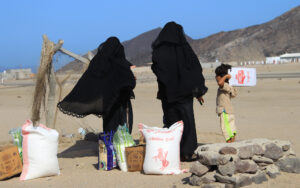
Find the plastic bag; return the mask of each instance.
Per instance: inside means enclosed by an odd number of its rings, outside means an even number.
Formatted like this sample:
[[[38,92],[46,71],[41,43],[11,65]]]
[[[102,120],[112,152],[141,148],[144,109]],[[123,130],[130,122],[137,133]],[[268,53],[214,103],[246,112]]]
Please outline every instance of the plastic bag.
[[[16,128],[14,128],[9,131],[9,134],[12,136],[14,145],[16,145],[18,148],[19,154],[22,162],[23,162],[23,158],[22,143],[23,139],[22,134],[22,128],[20,127]]]
[[[111,133],[101,133],[99,136],[99,146],[98,165],[98,169],[101,170],[112,170],[112,169],[117,167],[116,153],[113,147],[113,138],[114,132],[109,132]]]
[[[125,147],[135,146],[135,143],[127,128],[126,124],[122,125],[124,126],[119,125],[117,130],[113,138],[113,145],[116,152],[118,164],[121,170],[126,172],[128,171],[127,168],[126,160]]]

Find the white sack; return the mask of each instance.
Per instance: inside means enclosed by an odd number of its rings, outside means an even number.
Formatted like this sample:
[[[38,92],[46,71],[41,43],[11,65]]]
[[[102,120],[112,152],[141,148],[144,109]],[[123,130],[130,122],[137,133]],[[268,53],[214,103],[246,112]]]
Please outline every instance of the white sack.
[[[147,127],[149,126],[143,124],[139,124],[139,128],[140,132],[144,135],[146,142],[146,149],[145,158],[143,166],[143,170],[145,174],[179,174],[183,172],[180,166],[180,143],[183,131],[183,123],[184,122],[180,121],[172,125],[170,128]]]
[[[39,126],[34,127],[31,121],[27,119],[26,124],[22,125],[23,143],[22,142],[23,149],[23,168],[20,180],[27,180],[36,178],[41,177],[56,175],[60,174],[59,166],[57,157],[58,143],[58,139],[59,133],[55,130],[46,127],[45,125],[39,124]]]

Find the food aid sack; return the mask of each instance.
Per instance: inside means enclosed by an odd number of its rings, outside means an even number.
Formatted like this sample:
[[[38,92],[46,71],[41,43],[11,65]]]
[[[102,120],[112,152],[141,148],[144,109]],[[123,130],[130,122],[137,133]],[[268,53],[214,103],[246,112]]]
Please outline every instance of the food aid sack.
[[[23,158],[22,143],[23,139],[22,134],[22,129],[23,128],[20,127],[16,128],[10,129],[9,134],[12,136],[14,145],[18,147],[19,154],[22,162],[23,162]]]
[[[227,72],[231,75],[231,79],[229,81],[229,85],[234,86],[255,86],[256,84],[256,69],[254,68],[233,67]]]
[[[26,120],[28,121],[22,126],[23,144],[22,142],[23,150],[23,169],[21,175],[20,180],[27,180],[42,177],[48,176],[59,175],[60,173],[58,160],[57,156],[58,146],[58,138],[59,134],[56,130],[48,128],[44,125],[40,124],[38,126],[34,126],[30,120]]]
[[[99,146],[98,165],[98,169],[101,170],[112,170],[112,169],[117,167],[117,163],[116,154],[113,145],[113,138],[114,132],[110,131],[112,132],[106,133],[100,133],[99,138],[99,142],[98,140]]]
[[[144,135],[146,142],[146,150],[144,162],[143,166],[143,170],[145,174],[179,174],[187,170],[181,170],[180,161],[180,143],[183,131],[183,123],[184,122],[180,121],[175,123],[168,128],[149,127],[149,126],[143,124],[139,124],[139,128],[140,132]]]
[[[119,166],[121,170],[126,172],[128,171],[126,161],[126,156],[125,149],[126,147],[135,146],[135,143],[127,128],[126,124],[122,125],[124,126],[119,125],[117,130],[113,138],[113,145],[116,152],[117,159],[118,165]]]

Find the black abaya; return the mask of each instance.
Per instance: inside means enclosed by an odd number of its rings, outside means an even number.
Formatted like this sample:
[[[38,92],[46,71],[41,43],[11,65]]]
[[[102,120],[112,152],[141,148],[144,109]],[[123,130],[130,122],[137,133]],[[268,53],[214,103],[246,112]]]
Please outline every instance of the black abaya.
[[[98,51],[94,58],[91,61],[87,70],[83,74],[73,89],[57,106],[63,113],[81,118],[91,114],[93,114],[99,117],[103,117],[104,122],[103,125],[105,131],[116,130],[117,124],[123,124],[127,121],[123,117],[126,111],[132,111],[129,99],[134,97],[133,90],[136,84],[134,76],[130,68],[132,64],[125,59],[124,47],[116,37],[111,37],[99,46]]]
[[[180,150],[181,156],[191,156],[194,152],[197,146],[197,140],[194,116],[193,107],[193,96],[198,98],[202,96],[207,92],[207,88],[205,85],[205,80],[202,74],[202,68],[196,55],[186,40],[182,27],[174,22],[169,22],[164,27],[157,38],[152,45],[153,50],[152,55],[152,69],[157,78],[158,86],[158,91],[157,98],[161,100],[164,114],[165,128],[180,120],[183,120],[184,128],[180,146]]]

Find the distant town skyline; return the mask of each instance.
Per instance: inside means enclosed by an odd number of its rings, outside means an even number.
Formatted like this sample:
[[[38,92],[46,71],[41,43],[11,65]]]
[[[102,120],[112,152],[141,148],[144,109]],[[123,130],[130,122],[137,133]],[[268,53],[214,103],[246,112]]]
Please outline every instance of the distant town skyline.
[[[0,61],[0,71],[12,68],[31,68],[35,71],[39,64],[42,42],[42,35],[47,34],[50,40],[57,42],[60,38],[65,41],[63,47],[78,54],[83,54],[90,50],[94,49],[109,36],[117,36],[122,42],[133,38],[142,33],[158,27],[162,27],[169,21],[175,21],[183,26],[186,34],[195,39],[204,38],[212,34],[222,31],[229,31],[267,22],[295,7],[300,5],[300,0],[292,0],[288,1],[280,0],[245,0],[241,1],[237,0],[229,0],[225,1],[213,0],[205,0],[201,1],[193,0],[189,1],[169,0],[160,1],[156,0],[150,1],[141,1],[135,0],[123,1],[119,0],[105,1],[88,0],[86,1],[60,1],[56,0],[50,1],[26,0],[28,1],[5,1],[1,3],[0,12],[1,33],[0,38],[1,43],[0,48],[1,52]]]

